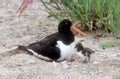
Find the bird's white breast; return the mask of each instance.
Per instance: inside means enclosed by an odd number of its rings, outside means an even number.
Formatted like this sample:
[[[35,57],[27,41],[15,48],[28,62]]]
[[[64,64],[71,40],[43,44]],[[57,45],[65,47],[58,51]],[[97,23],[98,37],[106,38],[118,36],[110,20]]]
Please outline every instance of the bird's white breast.
[[[74,52],[75,43],[74,42],[69,45],[65,45],[62,41],[57,41],[57,43],[56,47],[60,48],[60,52],[61,56],[58,60],[58,61],[66,59],[71,57]]]

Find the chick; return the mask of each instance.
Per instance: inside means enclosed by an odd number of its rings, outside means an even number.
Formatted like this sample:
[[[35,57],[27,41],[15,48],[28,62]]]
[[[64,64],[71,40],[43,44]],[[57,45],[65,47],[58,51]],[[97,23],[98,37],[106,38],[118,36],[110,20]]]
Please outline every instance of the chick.
[[[95,52],[89,48],[85,47],[83,47],[83,46],[80,42],[76,44],[76,47],[75,45],[77,55],[83,59],[83,63],[87,63],[90,59],[90,55]]]

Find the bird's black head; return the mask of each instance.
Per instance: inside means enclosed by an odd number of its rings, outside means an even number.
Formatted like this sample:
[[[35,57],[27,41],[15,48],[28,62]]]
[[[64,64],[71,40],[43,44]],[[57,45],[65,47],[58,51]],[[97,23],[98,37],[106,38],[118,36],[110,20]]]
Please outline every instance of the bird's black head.
[[[58,29],[58,31],[62,33],[66,33],[71,31],[70,27],[72,26],[72,22],[68,19],[66,19],[62,20],[59,24]]]

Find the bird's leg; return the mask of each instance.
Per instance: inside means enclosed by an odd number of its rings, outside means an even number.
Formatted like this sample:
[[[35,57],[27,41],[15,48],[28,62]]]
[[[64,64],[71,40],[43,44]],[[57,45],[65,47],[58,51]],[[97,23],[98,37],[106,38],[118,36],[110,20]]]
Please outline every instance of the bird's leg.
[[[23,0],[21,4],[17,10],[16,13],[19,13],[19,18],[22,14],[22,13],[29,4],[32,4],[33,0]]]
[[[83,62],[84,63],[88,63],[88,62],[90,59],[90,54],[89,56],[88,54]]]
[[[84,60],[83,59],[83,63],[88,63],[87,58]]]

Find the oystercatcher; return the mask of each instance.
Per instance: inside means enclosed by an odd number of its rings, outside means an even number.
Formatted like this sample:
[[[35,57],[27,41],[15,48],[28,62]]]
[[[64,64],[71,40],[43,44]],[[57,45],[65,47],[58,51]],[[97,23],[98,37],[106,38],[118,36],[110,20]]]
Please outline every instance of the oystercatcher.
[[[67,59],[70,58],[74,51],[75,44],[74,42],[75,40],[73,32],[71,30],[72,23],[69,19],[65,19],[61,21],[58,26],[58,32],[54,33],[50,35],[49,35],[38,42],[33,43],[27,46],[18,46],[18,49],[21,50],[27,51],[28,53],[32,54],[41,59],[48,61],[62,61]]]

